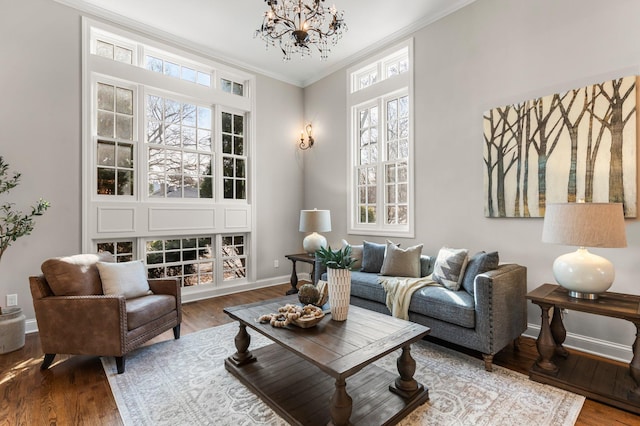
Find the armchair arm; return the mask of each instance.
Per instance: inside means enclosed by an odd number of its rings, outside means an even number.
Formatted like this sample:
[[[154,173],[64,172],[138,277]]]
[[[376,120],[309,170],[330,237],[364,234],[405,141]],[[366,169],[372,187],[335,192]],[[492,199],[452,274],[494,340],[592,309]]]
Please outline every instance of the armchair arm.
[[[125,298],[120,296],[91,295],[93,296],[56,296],[40,298],[33,300],[43,352],[55,354],[82,354],[122,356],[125,352],[125,340],[127,329],[127,320]]]
[[[182,319],[181,312],[181,291],[178,279],[172,278],[163,278],[161,279],[152,279],[148,280],[151,291],[155,294],[160,294],[171,295],[176,298],[176,309],[178,313],[178,324],[180,324]]]
[[[478,333],[486,339],[484,343],[485,348],[484,353],[495,354],[510,342],[522,334],[527,327],[526,312],[526,301],[525,297],[527,289],[526,267],[515,264],[503,264],[496,269],[477,276],[474,285],[476,313],[476,326]]]

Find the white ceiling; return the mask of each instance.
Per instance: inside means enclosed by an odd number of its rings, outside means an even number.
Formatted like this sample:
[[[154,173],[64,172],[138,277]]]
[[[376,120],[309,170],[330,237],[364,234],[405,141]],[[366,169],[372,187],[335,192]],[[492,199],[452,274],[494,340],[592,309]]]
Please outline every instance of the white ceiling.
[[[262,40],[253,37],[255,30],[262,24],[262,17],[267,8],[264,0],[54,0],[85,12],[141,30],[190,47],[231,63],[303,87],[342,67],[387,41],[402,37],[471,3],[476,0],[328,0],[328,6],[334,3],[339,10],[344,10],[344,18],[349,30],[332,50],[327,61],[320,61],[317,54],[304,60],[294,56],[290,62],[282,62],[282,52],[277,48],[266,50]]]

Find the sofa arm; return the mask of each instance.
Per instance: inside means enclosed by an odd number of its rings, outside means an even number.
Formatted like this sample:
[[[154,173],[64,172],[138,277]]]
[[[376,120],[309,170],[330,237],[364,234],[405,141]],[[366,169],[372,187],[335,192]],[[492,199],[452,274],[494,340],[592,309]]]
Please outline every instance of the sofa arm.
[[[474,283],[476,318],[476,327],[479,334],[485,339],[483,352],[489,354],[495,354],[513,340],[521,335],[527,329],[526,309],[527,275],[526,267],[515,264],[503,264],[496,269],[477,276]]]
[[[56,296],[40,298],[33,301],[43,353],[60,354],[82,354],[123,356],[125,349],[125,338],[127,330],[127,320],[125,300],[124,296],[114,296],[97,295],[93,296]]]

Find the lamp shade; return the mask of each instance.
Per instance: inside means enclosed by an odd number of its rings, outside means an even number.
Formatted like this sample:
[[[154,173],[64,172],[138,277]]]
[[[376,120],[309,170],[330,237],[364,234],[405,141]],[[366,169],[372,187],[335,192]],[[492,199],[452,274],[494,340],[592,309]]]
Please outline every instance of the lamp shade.
[[[315,209],[313,210],[301,210],[300,215],[299,232],[326,232],[331,231],[331,225],[330,210],[319,210]]]
[[[545,214],[542,236],[542,242],[587,247],[617,248],[627,246],[625,230],[623,207],[621,203],[559,203],[555,204],[547,204]]]

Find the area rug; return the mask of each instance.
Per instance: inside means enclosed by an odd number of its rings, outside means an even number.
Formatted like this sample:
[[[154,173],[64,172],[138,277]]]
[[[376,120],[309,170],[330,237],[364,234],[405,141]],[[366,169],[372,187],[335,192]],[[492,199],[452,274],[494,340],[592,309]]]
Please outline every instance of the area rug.
[[[229,373],[224,369],[224,359],[235,352],[233,340],[238,328],[236,322],[185,335],[178,340],[169,340],[140,348],[126,356],[126,373],[118,375],[113,357],[101,359],[124,425],[287,425],[287,423]],[[483,361],[425,341],[413,345],[411,353],[417,364],[415,378],[429,388],[430,400],[401,421],[400,425],[528,425],[574,425],[585,397],[531,381],[524,375],[495,365],[492,373],[485,372]],[[392,354],[376,362],[380,367],[396,372],[397,354]],[[271,343],[258,333],[252,333],[251,349]]]

